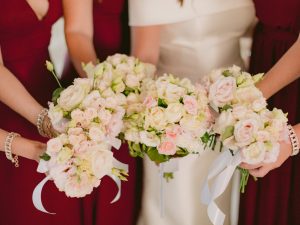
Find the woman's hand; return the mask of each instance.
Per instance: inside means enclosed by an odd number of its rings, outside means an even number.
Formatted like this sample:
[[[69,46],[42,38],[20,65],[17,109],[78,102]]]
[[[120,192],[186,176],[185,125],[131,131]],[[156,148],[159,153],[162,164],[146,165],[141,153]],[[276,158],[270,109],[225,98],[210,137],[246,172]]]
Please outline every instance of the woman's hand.
[[[281,142],[280,143],[280,151],[278,157],[276,161],[272,163],[263,163],[252,165],[253,164],[241,163],[240,166],[242,168],[247,169],[252,176],[257,177],[263,177],[272,170],[275,169],[279,167],[291,156],[292,152],[292,147],[291,143],[288,143],[284,141],[283,141]]]

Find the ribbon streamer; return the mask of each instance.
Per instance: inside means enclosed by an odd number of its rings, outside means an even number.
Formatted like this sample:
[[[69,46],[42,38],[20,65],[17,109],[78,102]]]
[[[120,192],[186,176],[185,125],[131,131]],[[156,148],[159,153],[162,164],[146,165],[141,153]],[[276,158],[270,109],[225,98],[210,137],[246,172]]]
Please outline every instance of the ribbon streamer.
[[[170,161],[162,163],[159,164],[159,170],[160,186],[160,190],[159,194],[160,194],[159,198],[160,202],[160,215],[162,219],[164,216],[164,208],[165,210],[164,203],[164,181],[165,183],[164,177],[164,173],[172,173],[178,171],[179,167],[179,164],[178,159],[171,159]]]
[[[43,179],[35,188],[32,195],[32,200],[34,205],[36,209],[45,213],[52,214],[56,214],[54,213],[48,212],[43,206],[41,198],[42,190],[47,181],[52,179],[53,178],[49,175]],[[109,178],[110,176],[116,184],[118,188],[118,192],[115,197],[111,202],[112,203],[113,203],[119,200],[121,196],[121,180],[116,176],[111,173],[112,174],[108,174]],[[125,164],[115,159],[114,158],[113,165],[114,167],[120,169],[124,170],[127,174],[128,172],[128,164]],[[37,172],[42,173],[44,173],[48,172],[47,163],[46,161],[42,160],[41,160],[38,165]]]
[[[236,168],[242,161],[241,157],[239,152],[233,156],[227,148],[226,150],[222,152],[220,156],[214,161],[210,169],[202,190],[201,195],[201,202],[206,205],[208,205],[207,211],[210,221],[215,225],[223,225],[225,219],[225,215],[219,208],[215,202],[216,197],[217,198],[224,192],[230,181]],[[212,183],[211,188],[209,185],[210,180]]]
[[[115,182],[118,188],[118,192],[113,200],[110,202],[111,204],[114,203],[120,199],[121,195],[121,180],[116,176],[112,174],[107,175]],[[124,170],[127,174],[129,170],[128,164],[125,164],[121,162],[116,159],[114,159],[113,166],[116,168]]]

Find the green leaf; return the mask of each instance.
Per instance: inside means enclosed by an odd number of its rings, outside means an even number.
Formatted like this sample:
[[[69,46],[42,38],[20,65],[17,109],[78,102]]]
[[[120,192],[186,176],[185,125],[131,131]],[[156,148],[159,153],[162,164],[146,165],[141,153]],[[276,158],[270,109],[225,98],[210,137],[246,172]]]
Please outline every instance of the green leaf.
[[[188,150],[185,148],[183,148],[179,147],[179,150],[176,151],[176,156],[181,157],[183,157],[189,154]]]
[[[219,112],[227,111],[228,109],[232,109],[233,107],[231,105],[227,104],[225,105],[221,108],[219,108]]]
[[[57,100],[60,96],[61,92],[65,89],[62,87],[60,87],[58,88],[53,91],[52,98],[52,102],[56,105],[57,104]]]
[[[210,134],[207,132],[206,131],[202,137],[201,136],[201,141],[205,144],[207,144],[209,142],[210,138]]]
[[[143,158],[144,157],[144,153],[141,151],[140,144],[138,143],[136,143],[128,141],[129,152],[132,157],[139,157]]]
[[[222,75],[226,77],[231,76],[232,76],[232,72],[231,74],[230,70],[224,70],[222,73]]]
[[[156,163],[168,162],[167,161],[169,160],[169,156],[161,154],[159,154],[157,148],[153,147],[149,147],[147,151],[147,155],[148,155],[150,159]]]
[[[165,101],[164,99],[159,98],[158,101],[158,106],[165,108],[169,107],[168,106],[168,105]]]
[[[174,176],[172,172],[164,172],[163,175],[164,179],[168,182],[173,179],[174,179]]]
[[[232,136],[234,131],[234,126],[227,126],[225,129],[225,130],[222,135],[222,141]]]
[[[51,158],[50,154],[49,156],[46,152],[44,153],[42,154],[44,155],[39,156],[41,160],[42,159],[45,161],[49,161]]]

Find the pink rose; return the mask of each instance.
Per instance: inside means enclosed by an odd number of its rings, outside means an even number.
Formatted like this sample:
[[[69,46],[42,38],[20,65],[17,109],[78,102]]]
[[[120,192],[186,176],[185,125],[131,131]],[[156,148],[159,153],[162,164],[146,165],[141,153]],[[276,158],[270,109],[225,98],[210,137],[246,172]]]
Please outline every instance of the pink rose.
[[[160,154],[169,155],[174,155],[176,152],[176,145],[171,141],[165,141],[161,143],[158,147],[158,151]]]
[[[178,125],[173,125],[175,126],[167,127],[166,130],[166,137],[171,139],[173,140],[177,139],[175,138],[182,133],[182,128]]]
[[[106,130],[109,136],[113,137],[117,137],[122,130],[123,128],[123,123],[122,119],[118,118],[120,117],[116,115],[113,115],[111,119],[109,124],[106,126]]]
[[[221,77],[214,83],[210,86],[209,93],[209,99],[214,105],[218,107],[222,107],[227,104],[230,103],[231,100],[233,100],[234,94],[234,92],[236,88],[236,80],[232,77]]]
[[[250,143],[254,141],[254,137],[258,130],[258,124],[257,120],[253,119],[248,119],[240,121],[235,125],[234,132],[234,136],[238,146],[241,147],[243,147],[250,144]]]
[[[183,101],[185,110],[189,113],[193,115],[196,115],[197,113],[198,105],[197,101],[194,96],[190,96],[186,95],[185,97],[184,95]]]
[[[147,108],[151,108],[157,106],[157,100],[156,100],[151,96],[147,96],[144,101],[143,103]]]
[[[87,108],[84,112],[84,117],[86,120],[90,120],[90,121],[94,119],[96,116],[97,118],[97,110],[94,108]]]
[[[80,110],[80,109],[76,109],[71,112],[71,117],[77,124],[77,122],[81,122],[84,118],[84,114],[83,111]]]

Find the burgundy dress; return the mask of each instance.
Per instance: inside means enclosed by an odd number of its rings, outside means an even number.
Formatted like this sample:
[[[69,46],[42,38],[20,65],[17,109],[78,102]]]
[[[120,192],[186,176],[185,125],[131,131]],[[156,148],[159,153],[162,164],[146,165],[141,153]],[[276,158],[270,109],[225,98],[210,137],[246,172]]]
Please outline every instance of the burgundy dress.
[[[48,47],[51,35],[51,25],[62,15],[61,0],[49,0],[49,9],[47,14],[40,22],[37,18],[34,12],[28,3],[24,0],[0,0],[0,45],[4,64],[22,83],[36,100],[46,107],[51,97],[51,93],[57,86],[55,80],[45,68],[45,59],[49,60]],[[56,224],[77,225],[81,224],[82,219],[81,206],[83,200],[67,198],[64,193],[58,191],[53,182],[48,182],[44,189],[42,198],[46,209],[52,212],[56,212],[56,216],[43,213],[34,208],[31,198],[34,187],[46,176],[36,172],[37,162],[19,157],[20,164],[20,168],[15,168],[13,164],[6,158],[4,152],[0,152],[0,225],[23,225],[27,224],[36,225],[51,225]],[[20,133],[24,137],[36,140],[44,141],[38,133],[36,127],[31,124],[6,106],[0,103],[0,127],[8,131],[12,131]]]
[[[141,179],[137,179],[137,177],[141,177],[141,169],[137,169],[137,164],[141,165],[141,162],[129,156],[127,145],[123,144],[119,150],[114,150],[115,157],[122,162],[129,164],[129,176],[127,182],[122,182],[122,195],[119,201],[111,205],[110,202],[114,197],[117,192],[116,184],[108,177],[103,178],[100,187],[93,191],[90,198],[84,200],[86,217],[90,219],[90,223],[86,224],[105,225],[128,225],[135,224],[135,219],[136,221],[140,201]],[[123,0],[101,0],[103,1],[94,0],[93,7],[94,41],[94,46],[98,57],[100,61],[105,60],[107,56],[117,53],[129,54],[129,30],[127,14],[127,1]],[[63,81],[69,83],[76,77],[78,76],[74,68],[70,65],[71,68],[64,72]],[[90,216],[94,214],[94,218]]]
[[[256,182],[250,178],[246,189],[246,193],[241,195],[240,216],[239,225],[287,225],[300,224],[300,160],[299,155],[289,159],[279,168],[270,172],[268,175]],[[250,72],[254,73],[263,72],[267,72],[291,46],[297,40],[300,30],[300,0],[254,0],[257,15],[259,22],[255,30],[254,35],[250,68]],[[277,107],[288,113],[290,123],[293,124],[300,121],[300,81],[299,79],[294,82],[272,97],[269,102],[270,107]]]

